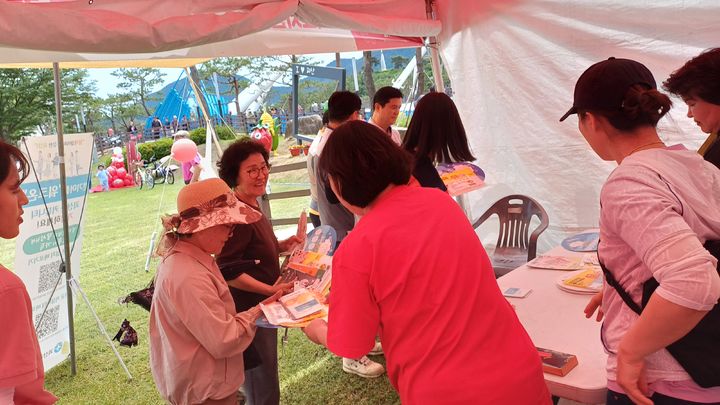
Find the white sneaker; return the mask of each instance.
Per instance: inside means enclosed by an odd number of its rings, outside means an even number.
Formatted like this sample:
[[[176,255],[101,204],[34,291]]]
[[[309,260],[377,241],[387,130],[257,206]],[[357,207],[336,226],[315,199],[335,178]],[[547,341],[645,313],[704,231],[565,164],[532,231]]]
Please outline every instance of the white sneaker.
[[[381,355],[384,354],[381,342],[380,341],[376,341],[374,346],[372,350],[367,354],[369,355],[373,355],[373,356],[377,355]]]
[[[380,364],[371,360],[366,356],[362,356],[361,358],[355,359],[343,358],[343,371],[357,375],[366,378],[376,378],[383,374],[385,371],[384,367]]]

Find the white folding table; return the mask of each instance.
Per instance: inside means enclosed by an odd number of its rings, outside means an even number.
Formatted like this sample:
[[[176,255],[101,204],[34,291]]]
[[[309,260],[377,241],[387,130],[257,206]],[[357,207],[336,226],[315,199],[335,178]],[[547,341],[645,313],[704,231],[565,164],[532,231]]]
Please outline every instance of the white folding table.
[[[536,346],[577,355],[579,364],[564,377],[545,373],[545,379],[550,392],[556,396],[588,404],[600,404],[605,402],[607,381],[605,368],[607,356],[603,349],[600,337],[600,325],[594,318],[586,319],[583,310],[592,296],[568,293],[558,288],[555,281],[568,273],[563,271],[536,269],[524,265],[497,279],[501,290],[512,287],[533,289],[531,293],[524,298],[507,298],[515,307],[517,315]],[[561,247],[557,247],[546,253],[547,255],[581,256],[587,253],[569,252]]]

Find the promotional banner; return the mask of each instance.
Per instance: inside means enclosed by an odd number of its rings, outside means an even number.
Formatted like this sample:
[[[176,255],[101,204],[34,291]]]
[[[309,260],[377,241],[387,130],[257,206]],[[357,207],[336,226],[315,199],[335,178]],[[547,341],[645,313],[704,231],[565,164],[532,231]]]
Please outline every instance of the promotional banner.
[[[23,222],[20,227],[20,233],[16,240],[15,272],[24,282],[32,301],[34,320],[46,371],[68,358],[69,352],[69,330],[65,274],[60,272],[61,257],[64,253],[62,211],[59,164],[57,149],[57,136],[24,137],[20,148],[31,163],[30,175],[21,186],[30,201],[24,207]],[[82,245],[82,228],[81,213],[85,196],[88,191],[88,172],[92,155],[93,138],[91,134],[74,134],[64,136],[64,141],[70,244],[72,250],[71,267],[73,277],[78,279],[80,271],[80,256]],[[46,306],[47,310],[39,326],[38,322]],[[57,283],[57,288],[51,298],[52,292]]]

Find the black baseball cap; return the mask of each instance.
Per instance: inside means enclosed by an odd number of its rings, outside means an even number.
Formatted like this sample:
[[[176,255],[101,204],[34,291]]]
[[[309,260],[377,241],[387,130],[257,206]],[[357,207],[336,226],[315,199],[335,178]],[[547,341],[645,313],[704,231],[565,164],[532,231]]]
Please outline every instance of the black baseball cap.
[[[576,114],[578,110],[590,110],[615,111],[620,109],[624,98],[629,88],[634,85],[641,84],[648,86],[653,89],[657,88],[655,80],[651,72],[642,64],[633,60],[610,57],[606,60],[597,63],[588,68],[580,77],[575,85],[573,106],[559,119],[563,122],[570,114]]]

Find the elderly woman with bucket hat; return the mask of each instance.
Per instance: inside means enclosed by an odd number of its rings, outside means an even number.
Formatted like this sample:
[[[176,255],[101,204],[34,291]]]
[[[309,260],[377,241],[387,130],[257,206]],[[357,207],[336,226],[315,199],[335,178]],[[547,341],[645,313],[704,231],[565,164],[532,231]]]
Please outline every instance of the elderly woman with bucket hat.
[[[243,352],[253,339],[256,329],[255,322],[262,312],[258,306],[237,314],[232,297],[213,256],[219,253],[230,236],[234,225],[251,223],[260,219],[260,215],[236,198],[225,182],[219,179],[209,179],[188,185],[180,191],[177,202],[178,214],[162,218],[166,232],[158,245],[158,253],[163,257],[156,276],[149,328],[150,338],[150,364],[154,380],[163,398],[173,404],[237,404],[237,391],[244,379]],[[275,294],[266,301],[276,300],[279,294]]]

